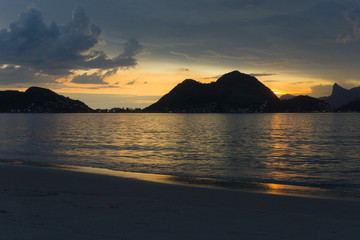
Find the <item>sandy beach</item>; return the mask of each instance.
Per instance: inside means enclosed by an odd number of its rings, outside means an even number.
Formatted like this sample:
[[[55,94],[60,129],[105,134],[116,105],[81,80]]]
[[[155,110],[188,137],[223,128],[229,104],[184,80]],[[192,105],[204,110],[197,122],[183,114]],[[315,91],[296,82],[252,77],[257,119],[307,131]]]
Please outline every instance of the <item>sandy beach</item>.
[[[296,197],[218,189],[205,188],[158,183],[98,174],[77,172],[66,170],[29,166],[17,166],[0,164],[0,239],[77,239],[240,239],[358,239],[360,232],[360,201],[323,199]]]

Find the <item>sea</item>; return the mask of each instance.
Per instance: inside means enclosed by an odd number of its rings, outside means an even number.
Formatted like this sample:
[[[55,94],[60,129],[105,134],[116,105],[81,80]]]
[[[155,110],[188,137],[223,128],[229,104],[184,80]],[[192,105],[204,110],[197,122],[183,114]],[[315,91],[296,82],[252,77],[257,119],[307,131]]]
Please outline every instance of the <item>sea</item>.
[[[158,175],[169,181],[181,183],[240,190],[315,197],[360,199],[360,113],[265,113],[243,114],[185,114],[165,113],[161,114],[143,113],[52,114],[4,114],[0,115],[0,161],[7,164],[18,163],[42,166],[62,166],[85,167],[89,169],[102,169],[114,172]]]

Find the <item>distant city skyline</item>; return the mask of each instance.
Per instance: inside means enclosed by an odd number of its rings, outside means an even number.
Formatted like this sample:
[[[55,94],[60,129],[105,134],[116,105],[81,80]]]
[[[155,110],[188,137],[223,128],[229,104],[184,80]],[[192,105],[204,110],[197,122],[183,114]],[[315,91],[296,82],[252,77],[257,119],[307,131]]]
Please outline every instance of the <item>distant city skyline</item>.
[[[40,0],[20,1],[0,0],[0,90],[11,89],[24,90],[31,86],[36,86],[49,88],[60,94],[86,102],[91,108],[136,107],[145,107],[156,101],[179,83],[188,78],[203,82],[212,82],[225,73],[236,70],[255,76],[277,94],[305,94],[316,97],[330,95],[332,86],[335,82],[348,89],[360,85],[360,7],[360,1],[356,0],[307,0],[299,2],[274,0],[275,1],[255,0],[198,0],[188,1],[170,0],[166,1],[124,0],[85,1],[75,0],[50,1]]]

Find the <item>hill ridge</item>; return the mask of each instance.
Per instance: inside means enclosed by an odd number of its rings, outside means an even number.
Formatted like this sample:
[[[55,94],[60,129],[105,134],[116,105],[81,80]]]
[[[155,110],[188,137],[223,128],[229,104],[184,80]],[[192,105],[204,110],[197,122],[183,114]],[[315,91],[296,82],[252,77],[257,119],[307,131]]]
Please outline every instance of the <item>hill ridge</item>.
[[[80,113],[90,112],[94,111],[82,102],[78,100],[74,100],[64,96],[58,94],[49,89],[38,87],[32,86],[24,92],[17,91],[11,90],[4,91],[0,91],[0,112],[20,112],[27,113],[25,112],[44,113]]]

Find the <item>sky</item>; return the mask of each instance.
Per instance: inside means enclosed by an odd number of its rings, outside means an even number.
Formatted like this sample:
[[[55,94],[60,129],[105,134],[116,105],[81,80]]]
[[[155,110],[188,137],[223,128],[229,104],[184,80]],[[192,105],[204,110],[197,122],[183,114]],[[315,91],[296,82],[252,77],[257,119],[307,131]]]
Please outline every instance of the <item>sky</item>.
[[[0,90],[24,90],[31,86],[45,87],[66,96],[83,101],[93,108],[132,107],[145,107],[156,101],[185,79],[193,79],[206,83],[214,81],[223,74],[235,70],[255,76],[278,95],[284,94],[307,95],[317,97],[330,95],[332,86],[335,82],[348,89],[360,86],[360,0],[304,0],[300,1],[268,0],[83,0],[0,0]]]

